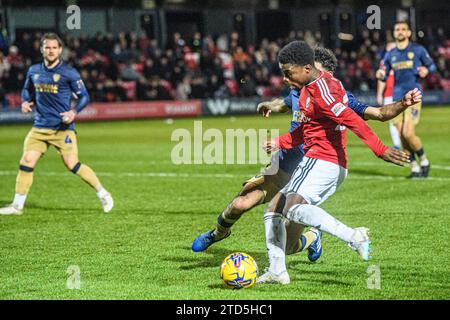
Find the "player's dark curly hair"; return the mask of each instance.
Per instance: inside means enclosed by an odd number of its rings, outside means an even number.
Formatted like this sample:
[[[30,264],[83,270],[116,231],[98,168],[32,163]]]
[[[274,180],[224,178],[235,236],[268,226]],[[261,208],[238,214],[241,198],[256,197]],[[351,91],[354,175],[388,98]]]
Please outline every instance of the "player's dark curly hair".
[[[326,71],[334,73],[336,70],[338,63],[337,59],[333,52],[329,49],[321,47],[317,47],[314,49],[314,53],[315,57],[314,60],[322,65],[322,67],[327,70]]]
[[[314,66],[314,51],[306,42],[302,41],[293,41],[286,45],[279,51],[278,58],[279,63],[284,64],[289,64],[303,66],[309,64]]]

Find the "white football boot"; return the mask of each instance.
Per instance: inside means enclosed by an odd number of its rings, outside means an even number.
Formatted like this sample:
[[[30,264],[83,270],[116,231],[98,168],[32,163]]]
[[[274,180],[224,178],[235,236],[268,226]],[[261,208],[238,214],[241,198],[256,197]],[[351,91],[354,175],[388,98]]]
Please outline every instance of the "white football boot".
[[[256,284],[263,284],[267,283],[272,284],[281,284],[286,285],[290,283],[290,279],[289,274],[285,271],[278,275],[272,272],[267,270],[264,274],[256,279]]]
[[[103,207],[104,212],[107,213],[111,211],[114,205],[114,202],[112,197],[110,193],[107,193],[106,195],[101,198],[100,199],[101,202]]]
[[[351,248],[356,251],[357,251],[360,257],[363,261],[368,261],[370,258],[370,252],[371,250],[370,245],[371,243],[369,239],[368,232],[369,234],[369,229],[364,227],[359,227],[361,228],[356,228],[354,229],[355,231],[353,235],[349,244],[350,248]]]
[[[21,209],[13,204],[11,204],[5,207],[1,208],[0,209],[0,215],[22,215],[23,213],[23,209]]]

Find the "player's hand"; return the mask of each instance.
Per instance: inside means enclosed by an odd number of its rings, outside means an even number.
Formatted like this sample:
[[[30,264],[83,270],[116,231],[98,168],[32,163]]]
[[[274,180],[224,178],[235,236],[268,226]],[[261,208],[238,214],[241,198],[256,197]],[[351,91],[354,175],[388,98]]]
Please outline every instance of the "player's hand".
[[[378,69],[376,72],[376,78],[380,80],[384,80],[386,75],[386,71],[383,69]]]
[[[262,145],[263,150],[267,152],[269,154],[278,150],[279,150],[279,147],[274,139],[266,141],[264,141]]]
[[[270,103],[268,102],[262,102],[257,105],[257,112],[262,114],[264,118],[265,117],[269,117],[269,116],[272,111],[270,108]]]
[[[409,106],[408,107],[414,104],[418,103],[422,101],[422,95],[421,91],[417,88],[414,89],[406,93],[402,100],[402,104],[405,106]]]
[[[28,113],[32,111],[32,107],[34,106],[34,102],[29,102],[25,101],[27,102],[23,102],[21,106],[21,109],[23,113]]]
[[[409,154],[403,151],[392,148],[390,148],[385,151],[381,157],[384,161],[393,163],[400,166],[403,166],[411,161],[409,159]]]
[[[71,110],[66,112],[60,113],[60,115],[62,118],[62,122],[66,124],[69,124],[73,122],[76,116],[76,112],[73,110]]]
[[[425,78],[428,74],[429,72],[428,68],[424,66],[421,66],[417,68],[419,75],[421,78]]]

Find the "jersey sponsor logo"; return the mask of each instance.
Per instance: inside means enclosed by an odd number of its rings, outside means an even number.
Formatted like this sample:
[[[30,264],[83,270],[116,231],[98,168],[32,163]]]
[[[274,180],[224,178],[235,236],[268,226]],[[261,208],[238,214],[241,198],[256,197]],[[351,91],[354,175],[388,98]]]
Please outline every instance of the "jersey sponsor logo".
[[[412,60],[414,57],[414,52],[408,52],[407,55],[410,60]]]
[[[72,144],[72,140],[70,138],[68,134],[65,139],[65,143],[68,144]]]
[[[349,101],[347,94],[345,94],[343,98],[343,103],[348,103],[348,99]]]
[[[53,80],[54,82],[58,82],[61,76],[59,74],[55,73],[53,76]]]
[[[415,63],[411,60],[407,60],[409,61],[404,61],[398,62],[394,64],[392,64],[392,66],[394,70],[411,69],[413,68],[413,63]]]
[[[301,111],[294,111],[293,114],[293,121],[296,122],[300,122],[305,123],[311,121],[311,118],[306,117]]]
[[[345,110],[346,106],[343,104],[339,102],[340,103],[335,104],[331,109],[331,110],[336,117],[337,117]]]
[[[58,85],[56,84],[35,84],[35,88],[36,92],[54,93],[58,94]]]

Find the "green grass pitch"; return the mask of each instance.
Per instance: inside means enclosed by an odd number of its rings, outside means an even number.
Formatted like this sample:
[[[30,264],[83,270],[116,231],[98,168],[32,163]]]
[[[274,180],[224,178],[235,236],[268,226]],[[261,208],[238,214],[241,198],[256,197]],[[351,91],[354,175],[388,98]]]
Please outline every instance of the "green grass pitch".
[[[324,254],[317,263],[311,264],[304,253],[288,257],[287,262],[292,282],[289,286],[265,285],[242,290],[232,290],[222,287],[218,269],[225,256],[234,251],[245,251],[254,257],[262,272],[267,265],[262,205],[244,215],[234,228],[231,237],[214,245],[204,253],[193,253],[190,248],[193,239],[215,225],[216,217],[238,191],[243,180],[260,170],[258,165],[173,165],[169,154],[176,143],[169,141],[174,128],[193,128],[193,119],[177,119],[171,124],[161,120],[77,124],[80,160],[91,166],[114,197],[116,206],[110,214],[104,214],[94,192],[66,169],[53,147],[36,166],[34,183],[28,199],[24,216],[0,216],[0,299],[338,299],[450,299],[450,256],[448,246],[450,235],[450,141],[450,107],[424,108],[418,131],[432,165],[429,180],[407,181],[409,169],[394,166],[377,159],[365,145],[350,132],[348,147],[350,161],[349,176],[342,186],[322,207],[350,226],[368,226],[371,230],[373,256],[370,262],[364,263],[341,241],[329,235],[323,237]],[[0,205],[7,205],[13,197],[16,173],[24,139],[30,125],[1,125],[0,133]],[[255,116],[195,119],[203,121],[203,128],[278,128],[284,133],[287,129],[290,116],[279,116],[265,119]],[[67,289],[68,267],[79,266],[81,283],[79,291]],[[368,289],[367,282],[373,267],[380,269],[381,289]],[[369,122],[384,142],[390,144],[387,123]]]

